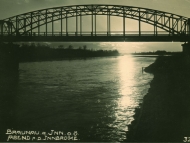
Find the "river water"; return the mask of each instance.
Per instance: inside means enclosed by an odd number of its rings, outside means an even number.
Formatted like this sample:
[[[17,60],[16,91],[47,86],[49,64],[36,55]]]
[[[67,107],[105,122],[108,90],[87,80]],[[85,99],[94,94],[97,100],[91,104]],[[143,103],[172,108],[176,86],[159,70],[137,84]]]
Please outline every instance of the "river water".
[[[2,98],[1,103],[1,120],[4,126],[1,132],[6,132],[6,129],[19,130],[25,130],[46,131],[57,130],[66,132],[72,132],[77,131],[79,141],[124,141],[126,138],[126,133],[128,130],[128,126],[134,118],[133,117],[135,108],[138,108],[140,103],[142,103],[143,96],[148,92],[149,84],[153,77],[153,75],[146,73],[142,73],[142,67],[146,67],[155,61],[155,58],[139,57],[134,57],[126,55],[127,56],[93,58],[84,60],[74,60],[54,61],[36,62],[20,63],[19,68],[19,74],[18,79],[13,82],[8,84],[9,88],[5,89],[3,93],[6,94],[6,98]]]

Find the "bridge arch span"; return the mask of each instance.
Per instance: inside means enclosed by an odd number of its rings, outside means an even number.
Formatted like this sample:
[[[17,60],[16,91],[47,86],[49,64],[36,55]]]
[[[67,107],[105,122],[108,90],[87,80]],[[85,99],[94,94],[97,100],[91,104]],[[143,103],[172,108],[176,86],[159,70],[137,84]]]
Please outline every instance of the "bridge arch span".
[[[112,5],[92,4],[90,5],[80,5],[64,6],[45,9],[30,12],[14,16],[0,21],[1,28],[1,32],[8,32],[9,34],[24,35],[27,33],[33,33],[33,29],[38,29],[38,33],[40,33],[40,27],[45,25],[46,29],[46,35],[47,33],[47,27],[48,23],[52,23],[52,32],[53,30],[53,22],[60,20],[61,22],[61,29],[60,31],[62,35],[62,28],[63,24],[61,20],[66,19],[73,17],[76,17],[77,22],[78,17],[82,17],[88,15],[92,15],[92,23],[94,19],[97,15],[106,15],[108,18],[108,34],[110,31],[109,24],[110,16],[123,17],[123,34],[125,35],[125,18],[133,19],[139,21],[139,35],[141,31],[140,23],[143,22],[154,26],[154,31],[156,34],[158,28],[162,29],[172,35],[177,34],[185,33],[186,34],[189,29],[190,22],[187,21],[190,20],[186,17],[166,12],[150,9],[139,7],[128,6],[116,5]],[[78,31],[78,26],[76,26],[76,34]],[[93,26],[96,26],[92,24],[92,33],[93,31]],[[68,28],[66,28],[66,33],[68,32]],[[76,25],[81,24],[76,22]],[[68,27],[67,23],[65,27]],[[11,27],[10,25],[11,22]]]

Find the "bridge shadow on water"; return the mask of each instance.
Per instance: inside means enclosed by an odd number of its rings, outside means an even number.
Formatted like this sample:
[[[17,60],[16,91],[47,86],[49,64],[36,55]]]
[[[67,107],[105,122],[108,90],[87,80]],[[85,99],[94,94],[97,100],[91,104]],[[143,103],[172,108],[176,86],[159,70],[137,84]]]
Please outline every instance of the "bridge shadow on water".
[[[16,114],[15,109],[15,108],[17,104],[17,91],[19,75],[18,66],[19,66],[17,52],[18,51],[17,48],[19,47],[14,44],[10,43],[8,44],[0,43],[0,128],[0,135],[1,133],[0,141],[6,141],[6,136],[5,134],[7,129],[10,128],[16,127],[17,123],[16,125],[17,120],[15,117]]]
[[[14,111],[17,104],[17,95],[18,77],[19,77],[18,72],[16,73],[9,72],[11,73],[0,72],[0,94],[1,92],[0,99],[0,127],[1,125],[0,132],[1,136],[0,141],[6,141],[6,136],[5,134],[7,129],[16,128],[17,122],[18,122],[16,118],[15,117],[16,112]]]

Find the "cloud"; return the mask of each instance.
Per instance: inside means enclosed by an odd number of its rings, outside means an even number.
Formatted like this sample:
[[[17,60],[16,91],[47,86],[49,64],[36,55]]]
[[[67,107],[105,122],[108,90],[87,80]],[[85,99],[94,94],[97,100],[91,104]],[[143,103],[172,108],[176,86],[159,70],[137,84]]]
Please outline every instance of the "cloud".
[[[15,2],[19,5],[23,4],[28,3],[31,1],[29,0],[18,0]]]

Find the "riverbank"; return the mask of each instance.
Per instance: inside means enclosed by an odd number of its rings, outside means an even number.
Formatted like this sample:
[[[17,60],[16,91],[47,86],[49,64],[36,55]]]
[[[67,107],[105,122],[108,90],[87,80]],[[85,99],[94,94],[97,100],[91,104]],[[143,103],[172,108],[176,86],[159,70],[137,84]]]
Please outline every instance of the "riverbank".
[[[116,50],[98,50],[88,49],[87,46],[85,46],[77,48],[72,47],[72,45],[70,45],[70,46],[66,48],[65,49],[63,45],[56,48],[53,48],[47,45],[43,45],[31,43],[33,44],[29,45],[24,44],[19,47],[19,62],[23,62],[48,61],[67,60],[84,59],[94,57],[101,57],[118,56],[119,54],[120,53]]]
[[[177,55],[179,56],[165,57],[158,57],[156,61],[144,70],[147,72],[154,74],[154,78],[150,84],[150,88],[146,96],[145,95],[141,109],[137,109],[136,111],[135,119],[130,127],[127,137],[127,141],[132,142],[183,142],[184,137],[190,137],[190,103],[189,105],[190,97],[190,56],[184,55]]]

